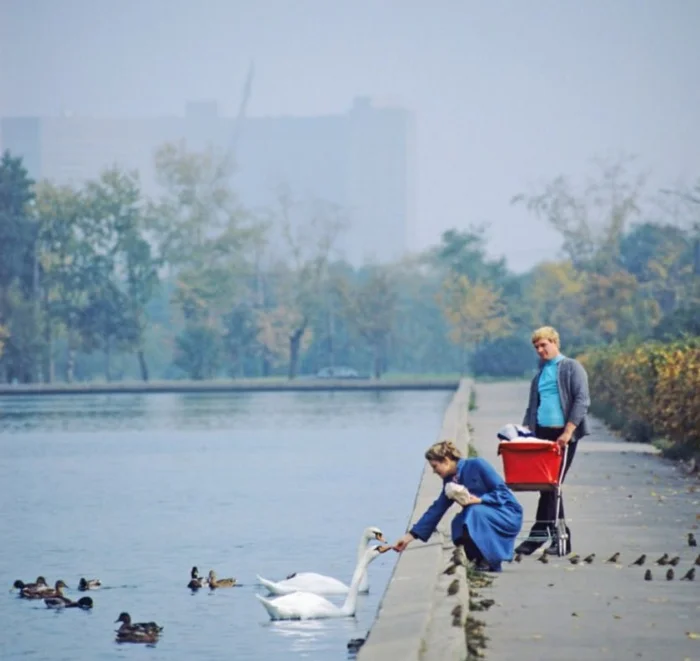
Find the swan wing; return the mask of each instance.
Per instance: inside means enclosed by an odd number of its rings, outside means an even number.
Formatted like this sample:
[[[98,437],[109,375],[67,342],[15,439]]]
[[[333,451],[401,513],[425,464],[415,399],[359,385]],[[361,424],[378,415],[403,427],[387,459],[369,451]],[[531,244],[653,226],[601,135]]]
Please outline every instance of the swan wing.
[[[291,578],[276,582],[270,581],[258,576],[258,582],[266,588],[271,594],[278,595],[284,595],[299,591],[320,594],[347,594],[350,588],[344,583],[332,577],[312,572],[303,572],[296,574]]]
[[[296,592],[271,599],[256,595],[256,596],[266,609],[272,620],[298,620],[337,617],[343,615],[339,608],[320,595],[306,592]]]

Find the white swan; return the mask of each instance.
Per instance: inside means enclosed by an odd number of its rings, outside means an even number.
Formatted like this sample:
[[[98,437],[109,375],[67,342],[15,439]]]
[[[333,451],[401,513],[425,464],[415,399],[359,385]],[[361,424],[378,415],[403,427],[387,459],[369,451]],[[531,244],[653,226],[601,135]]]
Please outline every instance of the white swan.
[[[381,554],[392,548],[391,546],[373,546],[365,550],[362,558],[354,572],[348,594],[343,605],[339,607],[332,603],[322,596],[314,593],[300,591],[270,599],[257,594],[255,595],[268,612],[271,620],[303,620],[348,617],[355,614],[360,583],[369,564]]]
[[[348,594],[349,586],[339,580],[332,577],[312,572],[303,572],[290,575],[287,579],[275,582],[266,579],[258,575],[256,580],[273,595],[283,595],[301,591],[319,594]],[[381,530],[375,527],[368,527],[363,532],[358,546],[356,567],[361,561],[368,543],[374,540],[387,543]],[[363,572],[358,592],[365,593],[369,591],[369,585],[366,572]]]

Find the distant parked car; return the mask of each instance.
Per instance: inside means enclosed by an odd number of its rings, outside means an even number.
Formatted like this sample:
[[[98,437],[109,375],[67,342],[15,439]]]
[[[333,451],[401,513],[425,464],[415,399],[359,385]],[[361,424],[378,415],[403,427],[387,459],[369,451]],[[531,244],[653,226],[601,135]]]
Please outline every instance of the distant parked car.
[[[351,368],[342,366],[334,366],[332,367],[325,367],[319,370],[316,375],[318,378],[337,379],[347,379],[360,378],[359,372]]]

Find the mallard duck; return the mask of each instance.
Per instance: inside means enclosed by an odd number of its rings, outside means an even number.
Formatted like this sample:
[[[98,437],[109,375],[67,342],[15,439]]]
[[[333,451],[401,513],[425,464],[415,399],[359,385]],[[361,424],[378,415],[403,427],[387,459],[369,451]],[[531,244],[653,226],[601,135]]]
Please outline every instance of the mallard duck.
[[[79,591],[85,591],[97,589],[102,585],[100,579],[90,579],[88,580],[84,578],[80,578],[78,588]]]
[[[187,587],[193,590],[199,589],[205,586],[208,582],[207,578],[199,576],[198,569],[195,565],[191,571],[191,579]]]
[[[234,587],[237,582],[235,578],[231,578],[217,579],[216,575],[213,569],[209,571],[208,579],[209,587],[212,589],[219,588]]]
[[[59,579],[55,584],[54,588],[29,589],[26,587],[20,591],[20,597],[28,599],[42,599],[52,597],[61,597],[63,588],[69,587],[65,583],[65,582]]]
[[[137,643],[154,644],[158,642],[159,638],[159,634],[153,631],[134,630],[119,631],[116,635],[116,642],[121,643]]]
[[[279,595],[290,594],[297,591],[312,592],[318,594],[348,594],[349,586],[336,578],[313,572],[301,572],[288,575],[286,579],[276,582],[268,580],[258,575],[257,580],[262,585],[273,595]],[[368,544],[374,540],[386,543],[382,531],[376,527],[368,527],[363,531],[357,548],[356,567],[361,563]],[[359,593],[367,593],[370,589],[366,571],[361,580],[359,588]]]
[[[47,583],[46,579],[42,576],[38,576],[35,582],[26,584],[22,581],[18,579],[13,584],[13,589],[24,590],[22,589],[34,590],[51,589]]]
[[[130,615],[126,612],[122,612],[114,623],[122,623],[116,634],[116,638],[117,642],[152,643],[157,642],[159,636],[164,628],[153,622],[132,623]]]
[[[322,596],[314,593],[300,591],[269,599],[256,594],[256,598],[262,603],[269,615],[271,620],[300,620],[350,617],[355,614],[360,583],[363,575],[370,563],[380,555],[393,547],[387,546],[373,546],[366,550],[361,561],[356,568],[350,585],[350,589],[342,606],[335,605]]]
[[[58,609],[65,608],[79,608],[85,610],[90,610],[93,606],[93,600],[89,597],[81,597],[78,601],[74,601],[62,595],[58,596],[50,597],[43,599],[48,608]]]

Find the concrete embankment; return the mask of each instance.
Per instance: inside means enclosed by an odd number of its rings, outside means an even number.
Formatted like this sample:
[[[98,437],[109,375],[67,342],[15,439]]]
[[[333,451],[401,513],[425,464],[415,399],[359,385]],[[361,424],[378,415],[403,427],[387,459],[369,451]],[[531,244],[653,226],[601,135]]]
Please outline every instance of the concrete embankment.
[[[425,543],[416,540],[399,557],[367,640],[358,653],[358,661],[463,661],[466,657],[465,619],[468,614],[468,588],[465,571],[458,571],[449,576],[443,573],[450,563],[454,547],[450,539],[449,523],[454,513],[451,509],[443,519],[435,534]],[[451,439],[467,455],[470,440],[467,419],[471,382],[463,380],[446,411],[441,429],[436,440]],[[438,495],[443,485],[424,461],[425,465],[408,527],[417,520]],[[423,461],[417,456],[416,462]]]
[[[440,390],[456,390],[459,384],[459,379],[453,378],[393,378],[384,380],[370,379],[346,379],[342,380],[307,378],[292,380],[252,379],[205,381],[188,381],[184,380],[172,381],[136,382],[30,384],[0,385],[0,396],[100,394],[181,393],[265,392],[363,391]]]

